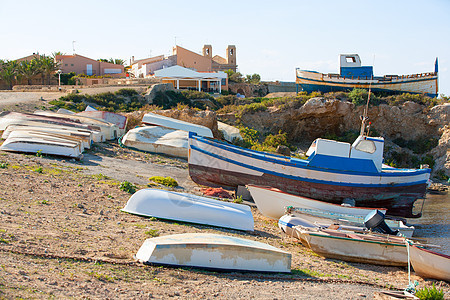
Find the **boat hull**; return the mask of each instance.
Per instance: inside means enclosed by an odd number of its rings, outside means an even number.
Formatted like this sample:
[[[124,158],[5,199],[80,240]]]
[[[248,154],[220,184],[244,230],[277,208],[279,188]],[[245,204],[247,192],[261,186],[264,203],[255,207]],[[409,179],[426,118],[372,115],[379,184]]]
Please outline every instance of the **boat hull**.
[[[327,74],[311,71],[297,69],[296,74],[297,78],[296,83],[300,85],[304,91],[311,92],[316,91],[323,92],[350,91],[355,88],[364,89],[370,89],[376,92],[399,93],[406,93],[425,94],[431,97],[436,97],[438,93],[438,77],[436,72],[401,76],[377,79],[361,79],[338,76],[331,76]]]
[[[123,211],[134,214],[144,216],[208,225],[247,231],[254,231],[254,222],[251,210],[249,206],[240,204],[227,202],[185,193],[180,193],[156,189],[142,189],[131,196],[126,205]]]
[[[291,254],[269,245],[254,241],[235,237],[215,234],[199,233],[192,233],[190,234],[179,234],[147,239],[138,251],[135,258],[140,261],[147,264],[158,264],[175,266],[196,267],[232,271],[236,270],[243,271],[274,272],[284,272],[289,273],[291,266]]]
[[[422,277],[435,279],[442,280],[450,282],[450,256],[434,252],[414,246],[410,246],[410,260],[414,270],[416,274]]]
[[[379,265],[398,266],[407,266],[408,258],[406,244],[397,242],[390,242],[384,239],[380,239],[380,241],[372,240],[364,240],[350,237],[353,236],[348,234],[348,237],[341,236],[329,235],[320,231],[314,232],[307,230],[301,229],[296,231],[303,244],[308,247],[314,252],[327,258],[337,259],[351,262],[366,263]],[[357,234],[352,234],[356,237],[361,236]]]
[[[274,219],[278,219],[286,213],[285,207],[290,206],[296,208],[315,209],[323,211],[344,214],[348,214],[356,216],[364,216],[376,209],[386,213],[386,209],[381,208],[368,208],[344,206],[316,200],[302,196],[293,195],[274,188],[257,186],[251,184],[247,186],[254,201],[261,213],[266,216]]]

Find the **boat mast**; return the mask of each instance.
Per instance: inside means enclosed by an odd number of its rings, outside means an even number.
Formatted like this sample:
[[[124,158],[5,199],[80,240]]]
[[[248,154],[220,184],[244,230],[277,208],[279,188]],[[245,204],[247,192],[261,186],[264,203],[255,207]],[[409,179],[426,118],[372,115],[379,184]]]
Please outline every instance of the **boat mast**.
[[[365,132],[366,122],[369,118],[368,117],[368,109],[370,100],[371,92],[371,86],[373,79],[373,74],[372,72],[371,79],[369,85],[368,98],[366,104],[366,106],[363,113],[363,116],[361,116],[362,124],[361,122],[360,136],[364,136]],[[373,62],[372,67],[374,64],[375,56],[374,54]]]

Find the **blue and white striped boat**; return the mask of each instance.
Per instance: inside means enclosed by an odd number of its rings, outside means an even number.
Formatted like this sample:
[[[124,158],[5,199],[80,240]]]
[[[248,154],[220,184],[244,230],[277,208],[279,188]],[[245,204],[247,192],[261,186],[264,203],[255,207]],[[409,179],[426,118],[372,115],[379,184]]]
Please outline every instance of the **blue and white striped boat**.
[[[240,185],[252,184],[277,188],[285,192],[328,202],[340,204],[349,199],[353,199],[356,206],[371,207],[383,207],[388,209],[387,214],[405,217],[421,217],[412,211],[414,202],[419,198],[423,198],[430,175],[431,169],[398,169],[382,164],[382,158],[384,143],[384,139],[380,137],[375,138],[362,135],[352,144],[323,139],[316,139],[306,154],[310,157],[305,160],[246,149],[203,137],[190,133],[189,138],[189,173],[193,181],[199,184],[210,186],[221,186],[225,188],[235,188]]]
[[[296,68],[296,83],[300,85],[304,91],[310,92],[317,91],[321,92],[350,91],[355,88],[366,89],[370,89],[375,92],[400,93],[404,93],[425,94],[431,97],[436,97],[438,94],[438,63],[436,58],[434,72],[405,75],[395,75],[373,76],[373,66],[361,66],[361,61],[358,54],[340,54],[340,74],[326,74],[313,71],[304,70]]]

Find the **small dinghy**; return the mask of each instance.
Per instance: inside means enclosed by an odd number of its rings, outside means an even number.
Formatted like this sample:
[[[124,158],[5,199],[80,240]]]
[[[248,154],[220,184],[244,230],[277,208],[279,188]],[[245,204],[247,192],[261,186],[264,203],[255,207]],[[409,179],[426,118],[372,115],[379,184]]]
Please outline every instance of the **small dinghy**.
[[[254,222],[250,207],[240,204],[227,202],[204,197],[185,193],[181,193],[156,189],[142,189],[132,195],[125,206],[122,211],[142,216],[187,222],[247,231],[254,231]]]
[[[205,233],[189,233],[185,234],[177,234],[147,239],[140,248],[135,256],[136,259],[146,264],[157,264],[175,266],[194,267],[232,271],[282,272],[289,273],[291,266],[291,254],[283,251],[270,245],[251,240],[230,236]]]
[[[191,123],[176,119],[164,116],[149,112],[143,116],[142,123],[149,125],[156,125],[178,130],[182,130],[188,132],[193,132],[200,136],[213,138],[212,130],[204,126]]]
[[[246,186],[250,192],[259,211],[266,216],[278,220],[281,216],[285,214],[285,209],[288,205],[297,208],[315,209],[335,213],[350,214],[356,216],[365,216],[376,208],[386,214],[386,209],[382,208],[352,207],[352,206],[335,204],[295,195],[284,192],[276,188],[265,187],[250,184]]]
[[[292,227],[298,225],[313,225],[308,227],[321,227],[326,228],[333,224],[339,224],[341,229],[352,230],[360,232],[367,231],[365,224],[366,218],[361,216],[356,216],[348,214],[336,213],[314,209],[296,208],[287,207],[287,213],[279,219],[279,226],[283,231],[288,230],[286,227]],[[392,219],[386,219],[382,212],[375,210],[367,215],[370,215],[376,213],[381,217],[388,227],[395,231],[396,230],[406,237],[412,237],[415,227],[405,225],[404,220]]]
[[[168,155],[175,157],[188,158],[188,132],[180,130],[176,130],[159,126],[146,126],[142,127],[138,127],[130,130],[121,138],[121,142],[124,146],[143,151]]]
[[[409,246],[410,256],[410,261],[414,270],[416,274],[424,278],[429,278],[447,281],[450,282],[450,256],[444,254],[431,251],[415,245]]]

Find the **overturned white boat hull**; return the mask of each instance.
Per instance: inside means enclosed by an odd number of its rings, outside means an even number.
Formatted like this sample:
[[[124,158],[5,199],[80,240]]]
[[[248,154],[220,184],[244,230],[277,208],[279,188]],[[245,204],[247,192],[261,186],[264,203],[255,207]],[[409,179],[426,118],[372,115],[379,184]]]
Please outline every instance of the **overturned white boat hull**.
[[[89,149],[92,142],[91,135],[92,137],[92,133],[84,131],[78,131],[74,129],[71,130],[67,128],[62,128],[58,126],[46,127],[35,126],[15,125],[9,125],[3,133],[2,136],[3,139],[7,139],[10,133],[14,131],[18,131],[35,132],[43,134],[50,134],[56,137],[66,138],[79,140],[82,144],[83,148]]]
[[[54,117],[64,119],[69,121],[73,121],[78,122],[92,126],[96,126],[105,136],[106,140],[111,140],[118,137],[118,127],[114,124],[98,119],[88,117],[75,114],[69,114],[59,113],[48,111],[37,111],[33,113],[36,115]]]
[[[136,254],[136,259],[144,263],[151,264],[158,264],[175,266],[196,267],[212,269],[249,271],[270,272],[290,272],[291,262],[291,254],[283,251],[267,244],[231,236],[203,233],[190,233],[188,234],[181,234],[152,238],[146,240]]]
[[[329,212],[346,214],[350,214],[356,216],[364,216],[376,209],[380,210],[381,212],[386,213],[386,209],[354,207],[334,204],[313,199],[301,196],[298,196],[283,192],[277,188],[264,187],[253,185],[247,185],[247,186],[254,201],[261,213],[266,216],[277,220],[286,213],[285,208],[288,206],[292,206],[295,208],[315,209]]]
[[[187,159],[188,157],[188,132],[180,130],[176,130],[158,126],[145,126],[132,129],[124,135],[121,141],[125,146],[139,150],[148,152],[164,154],[170,156],[179,157]]]
[[[122,211],[142,216],[152,217],[215,226],[240,230],[250,231],[254,231],[254,222],[250,207],[245,205],[227,202],[185,193],[180,193],[156,189],[142,189],[132,195],[125,206]]]
[[[78,159],[82,157],[82,147],[80,142],[53,136],[35,133],[18,131],[13,131],[0,147],[0,150],[17,152],[32,153],[37,153],[38,151],[44,154],[62,156],[64,156]]]
[[[153,113],[148,113],[143,116],[142,123],[150,125],[154,125],[161,126],[178,130],[182,130],[188,132],[194,132],[198,135],[206,137],[213,137],[212,131],[207,127],[191,123],[176,119],[160,115]]]
[[[118,134],[121,135],[125,134],[126,130],[127,121],[127,117],[122,115],[111,112],[105,111],[82,111],[75,114],[77,115],[98,119],[114,124],[118,127]]]
[[[224,139],[229,142],[233,142],[235,139],[239,140],[243,140],[242,136],[240,134],[240,130],[237,128],[222,122],[217,121],[218,129],[218,130],[222,132],[223,136]]]
[[[450,256],[444,254],[438,253],[425,249],[418,247],[413,245],[409,247],[410,255],[410,260],[413,268],[416,274],[424,278],[429,278],[447,281],[450,282]]]

